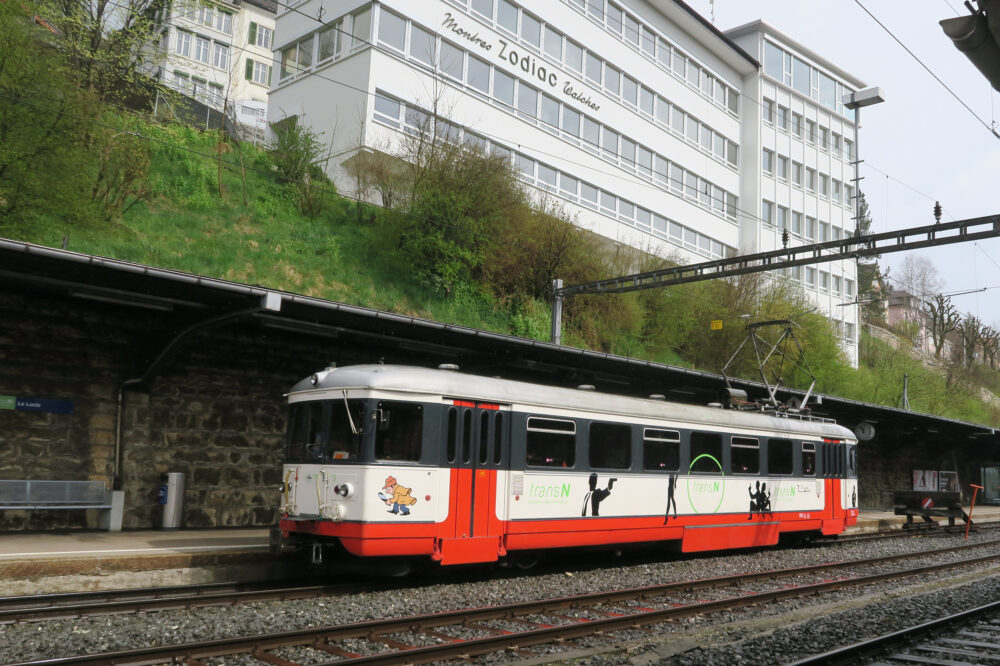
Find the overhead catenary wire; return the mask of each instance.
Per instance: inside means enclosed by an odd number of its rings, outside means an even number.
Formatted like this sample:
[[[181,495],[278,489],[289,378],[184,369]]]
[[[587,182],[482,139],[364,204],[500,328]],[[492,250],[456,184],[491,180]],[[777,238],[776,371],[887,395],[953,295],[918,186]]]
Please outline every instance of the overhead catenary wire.
[[[867,14],[900,46],[919,64],[981,124],[995,137],[1000,139],[1000,133],[993,127],[992,127],[984,120],[963,100],[927,65],[895,35],[892,31],[858,0],[854,2]]]

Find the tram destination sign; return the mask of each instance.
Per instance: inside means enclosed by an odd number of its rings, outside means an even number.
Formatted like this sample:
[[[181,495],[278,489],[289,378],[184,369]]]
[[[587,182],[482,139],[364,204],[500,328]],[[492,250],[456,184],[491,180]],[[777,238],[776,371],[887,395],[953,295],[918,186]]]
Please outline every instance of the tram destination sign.
[[[74,406],[73,401],[61,399],[11,396],[7,395],[0,395],[0,410],[39,412],[61,414],[69,414],[73,412]]]

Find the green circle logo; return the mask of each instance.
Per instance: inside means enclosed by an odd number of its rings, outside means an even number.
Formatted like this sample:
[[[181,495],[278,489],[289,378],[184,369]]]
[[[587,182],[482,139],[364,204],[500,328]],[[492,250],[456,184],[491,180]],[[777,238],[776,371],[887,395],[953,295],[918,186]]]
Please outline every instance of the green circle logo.
[[[687,492],[690,506],[696,514],[703,513],[695,505],[694,499],[692,496],[692,485],[695,485],[695,496],[706,496],[710,497],[717,493],[718,495],[718,501],[711,513],[717,513],[723,501],[725,490],[725,482],[724,478],[719,480],[698,480],[692,481],[691,470],[700,459],[706,458],[714,462],[717,466],[721,475],[724,477],[724,474],[721,463],[712,455],[706,453],[699,455],[690,462],[689,469],[689,475],[687,478]]]

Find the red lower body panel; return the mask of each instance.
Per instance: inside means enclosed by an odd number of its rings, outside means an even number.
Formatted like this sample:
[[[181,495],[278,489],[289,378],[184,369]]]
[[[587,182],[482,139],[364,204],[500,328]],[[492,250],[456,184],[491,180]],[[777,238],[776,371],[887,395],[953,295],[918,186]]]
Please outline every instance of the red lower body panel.
[[[662,517],[602,518],[501,522],[496,523],[504,536],[456,537],[449,523],[389,524],[336,523],[322,520],[306,521],[281,519],[280,528],[284,534],[302,533],[339,539],[348,552],[361,557],[397,556],[426,556],[444,565],[494,561],[512,551],[664,541],[680,541],[683,552],[693,552],[776,545],[780,532],[821,531],[824,535],[843,532],[845,519],[814,517],[817,513],[792,518],[776,514],[765,522],[759,518],[747,522],[745,514],[736,515],[689,516],[671,519],[665,524]],[[847,519],[856,522],[856,513]]]

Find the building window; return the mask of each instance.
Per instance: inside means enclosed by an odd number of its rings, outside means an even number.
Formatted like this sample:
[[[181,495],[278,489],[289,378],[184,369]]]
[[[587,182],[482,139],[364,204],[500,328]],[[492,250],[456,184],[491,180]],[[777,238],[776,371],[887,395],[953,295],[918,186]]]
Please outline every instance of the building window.
[[[819,176],[819,186],[818,191],[821,196],[826,197],[829,195],[828,184],[829,179],[827,175],[821,174]]]
[[[778,104],[776,114],[776,123],[779,128],[786,131],[788,130],[789,114],[789,109]]]
[[[319,62],[323,62],[339,55],[341,48],[341,40],[342,32],[340,28],[342,22],[336,22],[333,27],[322,30],[318,33],[319,49]]]
[[[776,226],[781,229],[786,229],[788,221],[788,214],[789,212],[787,208],[779,205],[776,210]]]
[[[806,282],[808,286],[815,288],[816,284],[816,269],[812,267],[806,267]]]
[[[232,25],[233,17],[231,13],[220,10],[216,13],[215,20],[215,29],[227,35],[232,35]]]
[[[270,78],[271,66],[266,63],[258,62],[248,58],[246,67],[245,78],[255,83],[267,86],[270,85]]]
[[[395,49],[401,52],[405,52],[406,28],[406,21],[401,17],[383,8],[380,12],[378,31],[378,36],[379,42]]]
[[[216,43],[215,42],[214,47],[213,66],[220,69],[227,70],[229,65],[229,46],[224,44]]]
[[[193,34],[183,31],[178,31],[177,36],[177,42],[176,51],[177,53],[186,57],[191,57],[191,50],[193,38]]]
[[[776,173],[777,177],[781,180],[787,180],[788,174],[788,158],[783,156],[778,155],[776,162]]]
[[[764,224],[773,225],[773,221],[774,211],[773,213],[774,204],[766,200],[762,200],[761,211],[761,220]]]
[[[249,30],[248,40],[251,45],[259,46],[266,49],[270,49],[273,39],[273,29],[251,22]]]
[[[791,215],[791,227],[790,231],[795,234],[801,234],[802,232],[801,223],[802,225],[802,213],[793,211]]]
[[[816,187],[816,175],[817,175],[815,170],[807,167],[806,170],[806,187],[809,192],[814,192]]]
[[[210,40],[196,35],[195,40],[195,46],[194,55],[195,59],[207,64],[210,62]]]
[[[806,141],[811,144],[815,143],[816,139],[816,123],[810,120],[806,120]]]
[[[844,154],[845,158],[849,161],[854,161],[854,148],[853,141],[844,138]]]
[[[802,183],[803,165],[800,163],[792,161],[792,169],[791,173],[792,177],[792,181],[794,185],[801,187]]]
[[[762,109],[763,120],[771,125],[774,121],[774,101],[764,98],[763,102]]]
[[[812,217],[807,216],[806,218],[805,237],[810,240],[814,240],[816,231],[816,219]]]
[[[833,180],[832,185],[831,196],[833,201],[838,204],[842,203],[841,196],[841,182],[837,180]]]
[[[828,138],[828,129],[822,126],[819,126],[818,131],[818,142],[819,146],[822,150],[826,151],[830,149]]]
[[[802,136],[802,130],[803,118],[800,114],[792,112],[791,125],[792,134],[800,139]]]
[[[849,297],[854,297],[854,281],[850,279],[845,279],[845,295]]]
[[[768,149],[762,149],[762,168],[765,173],[773,175],[774,167],[774,152]]]

